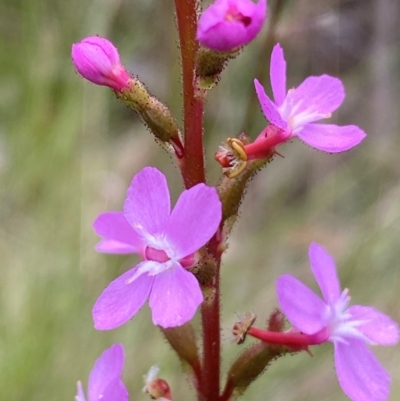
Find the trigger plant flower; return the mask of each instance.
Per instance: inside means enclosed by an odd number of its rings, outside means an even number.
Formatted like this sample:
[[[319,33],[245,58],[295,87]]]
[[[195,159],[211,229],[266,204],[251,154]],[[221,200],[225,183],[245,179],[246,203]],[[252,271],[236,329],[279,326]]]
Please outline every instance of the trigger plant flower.
[[[345,394],[354,401],[383,401],[388,399],[390,379],[388,374],[367,346],[374,345],[395,345],[399,340],[399,329],[397,324],[388,316],[371,307],[357,305],[349,306],[350,298],[347,288],[341,291],[334,261],[322,246],[314,243],[310,245],[309,254],[312,271],[322,293],[322,299],[301,282],[291,275],[283,275],[277,281],[277,295],[281,308],[293,327],[288,333],[273,333],[251,328],[247,334],[252,335],[265,341],[287,345],[291,349],[295,347],[304,347],[329,342],[333,343],[337,378]]]
[[[83,39],[81,42],[73,44],[71,53],[73,63],[78,73],[86,79],[95,84],[100,85],[107,86],[120,93],[123,89],[128,89],[130,85],[130,77],[129,73],[121,63],[117,48],[111,42],[104,38],[97,36],[93,36]]]
[[[198,24],[197,39],[203,46],[216,51],[223,52],[228,52],[245,45],[252,41],[259,33],[266,18],[267,6],[267,0],[258,0],[257,4],[250,0],[215,0],[202,14]]]
[[[255,79],[255,87],[262,110],[268,121],[278,129],[271,137],[271,142],[276,145],[297,137],[307,144],[317,149],[332,153],[345,151],[359,144],[366,135],[360,128],[354,125],[344,126],[339,126],[332,124],[314,124],[314,122],[331,117],[331,113],[337,109],[344,100],[345,94],[342,82],[337,78],[326,75],[308,77],[296,88],[286,91],[286,64],[282,47],[278,43],[274,48],[271,56],[270,77],[274,102],[267,96],[261,84]],[[257,140],[264,138],[268,140],[268,136],[262,135]]]
[[[359,144],[366,136],[365,131],[354,125],[340,126],[333,124],[314,123],[317,121],[331,117],[331,113],[337,109],[344,100],[345,94],[342,82],[337,78],[326,75],[308,77],[296,88],[286,90],[286,63],[282,47],[277,43],[272,52],[270,66],[270,77],[274,101],[266,94],[264,88],[256,78],[254,82],[257,95],[263,113],[270,124],[260,133],[253,143],[244,143],[238,138],[229,138],[215,154],[215,159],[222,165],[224,173],[229,177],[235,177],[243,171],[248,161],[259,159],[268,159],[277,154],[276,147],[294,138],[298,138],[312,147],[330,153],[334,153],[346,151]]]
[[[275,153],[275,147],[297,137],[310,146],[323,151],[331,153],[346,151],[360,143],[366,136],[365,131],[354,125],[340,126],[333,124],[314,123],[317,121],[329,118],[334,111],[342,104],[345,94],[342,82],[337,78],[326,75],[308,77],[296,88],[286,90],[286,63],[282,47],[277,43],[272,52],[270,66],[270,77],[274,101],[271,100],[258,80],[254,81],[256,91],[263,113],[270,124],[261,133],[254,142],[243,146],[247,160],[267,158]]]
[[[182,192],[172,212],[170,205],[170,196],[165,176],[155,168],[146,167],[134,177],[128,190],[123,212],[109,212],[100,215],[94,223],[94,229],[103,239],[97,246],[97,251],[112,253],[137,253],[142,257],[143,261],[116,279],[103,291],[93,308],[93,317],[96,329],[103,330],[113,329],[125,323],[137,313],[148,298],[152,311],[152,319],[154,324],[165,328],[179,326],[191,320],[203,299],[202,291],[196,278],[188,269],[194,266],[198,260],[196,252],[210,240],[217,230],[221,220],[221,203],[215,189],[201,183]]]
[[[124,362],[124,350],[122,344],[115,344],[103,352],[101,356],[97,359],[89,377],[88,388],[88,401],[96,401],[100,400],[105,401],[128,401],[128,393],[126,388],[121,379]],[[77,389],[77,395],[75,398],[76,401],[86,401],[81,382],[78,382]]]

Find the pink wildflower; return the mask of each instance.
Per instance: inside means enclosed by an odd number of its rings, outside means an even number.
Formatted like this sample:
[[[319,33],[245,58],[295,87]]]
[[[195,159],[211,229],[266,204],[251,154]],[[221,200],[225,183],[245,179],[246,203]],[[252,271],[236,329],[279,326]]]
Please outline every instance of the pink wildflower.
[[[102,354],[97,360],[90,374],[88,385],[88,401],[97,401],[101,399],[103,401],[128,401],[128,393],[126,388],[121,379],[124,362],[124,350],[122,344],[115,344],[103,352]],[[78,381],[76,401],[86,401],[81,382]]]
[[[328,152],[341,152],[349,149],[360,143],[366,135],[364,131],[355,125],[341,126],[330,124],[314,124],[313,122],[330,117],[332,112],[340,106],[344,99],[345,95],[342,83],[339,79],[326,75],[306,78],[300,86],[289,90],[286,94],[286,63],[281,45],[276,44],[271,55],[270,74],[271,84],[275,102],[268,97],[258,80],[254,81],[257,94],[263,112],[268,121],[275,127],[263,131],[255,142],[245,147],[249,159],[253,158],[251,153],[268,154],[268,150],[295,137],[299,138],[307,144],[315,148]]]
[[[129,88],[130,76],[128,72],[123,66],[120,61],[120,57],[116,48],[111,42],[106,39],[96,36],[84,38],[80,43],[73,44],[72,49],[72,61],[78,73],[91,82],[100,85],[108,86],[116,91],[121,91],[124,89]]]
[[[155,168],[146,167],[134,177],[128,191],[123,212],[112,212],[101,214],[94,223],[95,232],[104,238],[97,246],[97,251],[113,253],[139,253],[144,260],[134,268],[126,272],[116,279],[103,291],[93,308],[93,318],[97,329],[106,330],[115,328],[123,324],[135,315],[148,298],[154,324],[167,328],[181,325],[192,319],[199,305],[203,300],[202,292],[195,276],[187,270],[197,263],[196,251],[208,242],[217,230],[221,219],[221,203],[215,189],[200,183],[182,193],[173,211],[170,210],[170,198],[165,176]]]
[[[250,0],[217,0],[207,8],[200,17],[197,33],[197,40],[204,46],[213,50],[224,52],[230,51],[236,48],[247,44],[253,40],[259,33],[265,20],[267,7],[267,0],[259,0],[257,5]]]
[[[282,310],[295,328],[302,333],[296,334],[286,334],[287,340],[290,344],[311,345],[329,341],[334,345],[335,362],[337,375],[340,385],[347,396],[354,401],[383,401],[388,398],[390,377],[366,345],[392,345],[397,343],[399,339],[399,327],[391,318],[371,307],[356,305],[348,307],[350,300],[347,288],[341,292],[334,261],[322,246],[314,243],[310,245],[309,254],[312,271],[323,295],[323,300],[297,279],[290,275],[283,275],[277,281],[277,295]]]

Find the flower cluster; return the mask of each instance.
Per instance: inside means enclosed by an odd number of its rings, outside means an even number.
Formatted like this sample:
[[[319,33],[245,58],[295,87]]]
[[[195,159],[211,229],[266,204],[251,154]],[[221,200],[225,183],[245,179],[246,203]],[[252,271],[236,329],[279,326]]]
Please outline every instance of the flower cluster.
[[[286,274],[277,279],[277,296],[281,309],[273,312],[265,329],[254,328],[255,314],[244,314],[233,330],[237,344],[242,344],[248,335],[262,340],[246,349],[232,364],[227,373],[225,389],[221,392],[219,387],[220,367],[220,261],[250,178],[277,154],[277,147],[295,138],[317,149],[330,153],[347,151],[360,143],[367,136],[359,126],[315,123],[328,118],[344,102],[345,92],[341,79],[326,75],[308,77],[298,87],[287,90],[285,57],[280,43],[274,46],[270,61],[270,81],[273,96],[269,97],[258,79],[254,80],[256,94],[268,124],[253,142],[245,133],[237,138],[229,138],[215,156],[226,175],[216,188],[206,185],[202,141],[203,130],[202,121],[204,102],[208,91],[217,84],[227,61],[237,55],[240,49],[255,39],[261,30],[267,15],[267,0],[216,0],[197,18],[196,2],[176,2],[178,27],[185,31],[181,38],[184,93],[184,130],[180,128],[171,110],[147,90],[145,85],[123,67],[116,47],[105,38],[91,36],[72,46],[72,59],[77,72],[93,83],[111,88],[119,99],[136,112],[152,133],[176,159],[186,187],[172,209],[166,177],[156,168],[146,167],[135,174],[129,187],[122,211],[110,211],[99,215],[92,226],[101,239],[96,246],[97,252],[117,254],[138,254],[141,261],[109,284],[95,302],[92,313],[96,330],[111,330],[123,325],[133,318],[147,301],[151,309],[153,324],[159,327],[172,348],[176,351],[201,399],[226,401],[242,394],[273,360],[289,352],[308,351],[310,346],[329,342],[333,343],[337,376],[343,391],[352,401],[386,401],[389,395],[390,376],[370,351],[370,345],[393,345],[399,342],[399,327],[390,317],[372,307],[349,305],[348,289],[341,291],[334,260],[320,244],[312,243],[309,250],[311,268],[322,294],[323,300],[293,276]],[[124,361],[124,348],[117,343],[102,353],[91,371],[88,384],[88,401],[128,401],[128,393],[121,379]],[[172,400],[171,389],[165,380],[157,378],[158,368],[152,367],[145,379],[145,390],[153,399]],[[190,323],[200,306],[202,321],[203,353],[200,357],[194,329]],[[87,401],[79,381],[76,401]],[[293,326],[285,331],[285,316]],[[184,15],[189,9],[192,16]]]

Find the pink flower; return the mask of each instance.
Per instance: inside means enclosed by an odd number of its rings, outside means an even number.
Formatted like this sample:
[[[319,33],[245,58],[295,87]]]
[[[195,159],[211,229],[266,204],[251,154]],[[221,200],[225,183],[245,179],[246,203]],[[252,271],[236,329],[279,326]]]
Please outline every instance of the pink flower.
[[[117,91],[129,88],[130,76],[128,72],[123,66],[120,61],[120,57],[116,48],[111,42],[106,39],[96,36],[84,38],[80,43],[73,44],[72,49],[72,61],[78,73],[88,80],[95,84],[107,86]]]
[[[330,117],[332,112],[340,106],[344,99],[345,95],[342,83],[339,79],[326,75],[306,78],[300,86],[286,92],[286,63],[282,49],[278,43],[274,48],[271,56],[270,73],[271,84],[275,102],[271,101],[258,80],[254,81],[257,94],[263,112],[268,121],[276,127],[271,131],[278,131],[272,134],[267,131],[263,132],[254,143],[254,147],[258,141],[265,141],[265,147],[272,147],[296,137],[298,137],[307,144],[315,148],[328,152],[341,152],[349,149],[360,143],[366,135],[363,130],[354,125],[344,126],[339,126],[331,124],[313,124],[316,121]]]
[[[366,345],[392,345],[397,343],[399,339],[399,327],[391,318],[371,307],[356,305],[348,307],[350,300],[347,288],[341,292],[334,261],[321,245],[314,243],[310,245],[309,254],[312,271],[323,295],[323,300],[297,279],[290,275],[283,275],[277,281],[277,295],[282,310],[295,328],[305,334],[302,339],[309,338],[309,345],[330,341],[334,344],[335,361],[338,380],[345,394],[354,401],[382,401],[388,399],[390,378],[388,374]]]
[[[173,211],[170,210],[170,198],[165,176],[155,168],[146,167],[135,176],[128,190],[123,212],[112,212],[101,214],[94,223],[95,232],[104,238],[97,246],[97,251],[113,253],[139,253],[143,261],[116,279],[103,291],[93,308],[93,317],[96,328],[102,330],[113,329],[125,323],[136,314],[148,298],[154,324],[165,328],[179,326],[192,319],[203,298],[199,283],[193,274],[187,270],[197,263],[196,252],[212,238],[218,228],[221,218],[221,203],[214,188],[199,184],[185,191],[181,194]]]
[[[103,401],[128,401],[128,393],[126,388],[121,379],[124,362],[124,350],[122,344],[115,344],[103,352],[102,354],[97,360],[90,374],[88,386],[88,401],[97,401],[101,399]],[[76,401],[86,401],[81,382],[78,381]]]
[[[257,5],[250,0],[217,0],[207,8],[202,14],[198,23],[197,40],[204,46],[213,50],[224,52],[229,51],[249,43],[257,36],[261,29],[266,16],[267,0],[259,0]]]

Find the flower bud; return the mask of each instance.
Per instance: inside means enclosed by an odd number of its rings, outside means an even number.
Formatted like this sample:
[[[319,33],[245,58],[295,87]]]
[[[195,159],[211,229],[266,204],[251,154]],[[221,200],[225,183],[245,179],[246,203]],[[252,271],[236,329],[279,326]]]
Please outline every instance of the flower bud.
[[[89,81],[98,85],[102,85],[107,86],[116,91],[120,92],[124,89],[129,88],[130,84],[130,76],[128,72],[121,63],[117,49],[111,42],[106,39],[96,36],[84,38],[81,42],[73,44],[71,53],[73,63],[78,73]]]
[[[150,369],[148,373],[143,377],[145,382],[145,386],[143,387],[143,391],[149,394],[152,399],[165,400],[171,400],[171,392],[168,383],[164,380],[157,377],[159,370],[158,366],[154,365]]]
[[[200,17],[197,33],[197,39],[203,46],[216,51],[226,52],[247,44],[255,38],[261,29],[266,16],[266,6],[267,0],[259,0],[257,5],[250,0],[217,0],[207,8]]]

